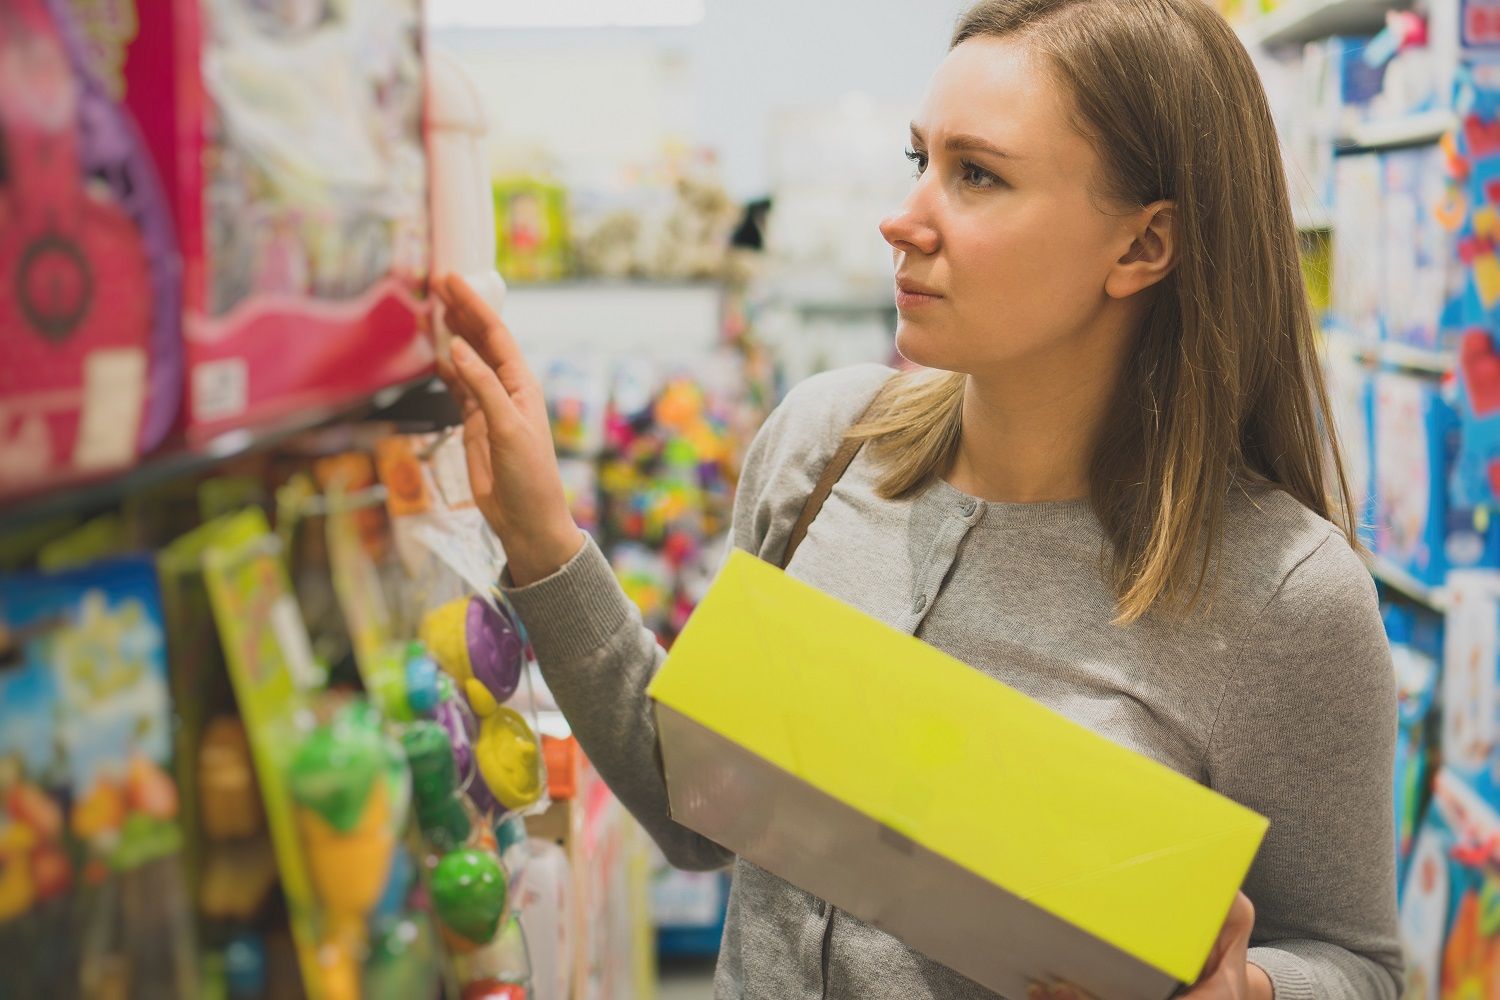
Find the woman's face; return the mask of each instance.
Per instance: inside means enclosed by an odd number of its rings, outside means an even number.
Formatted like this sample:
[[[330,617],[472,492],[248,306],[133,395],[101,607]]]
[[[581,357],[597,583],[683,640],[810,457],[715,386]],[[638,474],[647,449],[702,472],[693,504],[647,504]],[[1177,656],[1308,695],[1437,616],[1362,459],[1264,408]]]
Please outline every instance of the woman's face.
[[[1113,302],[1105,288],[1112,269],[1132,247],[1131,210],[1105,198],[1102,165],[1090,143],[1072,127],[1070,98],[1020,39],[980,37],[962,43],[940,64],[913,126],[911,151],[918,178],[903,207],[880,225],[893,250],[900,321],[896,343],[904,357],[921,366],[977,374],[1085,350],[1107,324],[1100,321]]]

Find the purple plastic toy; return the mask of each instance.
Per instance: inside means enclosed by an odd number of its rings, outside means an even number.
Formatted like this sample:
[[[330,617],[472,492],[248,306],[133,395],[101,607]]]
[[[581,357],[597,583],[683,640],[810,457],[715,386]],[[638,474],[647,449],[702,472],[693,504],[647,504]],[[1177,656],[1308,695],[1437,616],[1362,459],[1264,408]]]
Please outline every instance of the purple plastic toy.
[[[517,690],[525,660],[525,643],[520,628],[507,609],[496,610],[483,600],[471,599],[466,614],[466,633],[470,663],[475,677],[498,702],[506,702]]]

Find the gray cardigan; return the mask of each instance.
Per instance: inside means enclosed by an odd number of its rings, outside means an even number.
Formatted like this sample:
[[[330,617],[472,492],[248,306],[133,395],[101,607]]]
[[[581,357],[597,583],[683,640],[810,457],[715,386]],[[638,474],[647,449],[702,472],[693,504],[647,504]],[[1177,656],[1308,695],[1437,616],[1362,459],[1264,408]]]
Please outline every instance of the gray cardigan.
[[[1250,958],[1272,975],[1278,1000],[1396,1000],[1403,965],[1396,927],[1392,779],[1396,711],[1392,668],[1371,579],[1340,533],[1283,493],[1267,489],[1234,498],[1223,539],[1222,566],[1212,607],[1176,623],[1151,615],[1128,627],[1113,626],[1113,594],[1101,572],[1102,530],[1086,501],[1018,505],[981,502],[940,481],[911,501],[878,499],[872,462],[863,452],[847,470],[788,568],[792,574],[893,626],[914,635],[1087,726],[1269,816],[1272,828],[1244,889],[1258,908]],[[989,998],[994,994],[672,821],[645,687],[665,655],[617,584],[599,550],[592,544],[549,579],[507,593],[530,633],[544,675],[598,772],[677,866],[703,870],[735,863],[733,887],[714,991],[718,1000]],[[795,388],[766,424],[750,450],[734,508],[733,543],[777,563],[799,510],[847,427],[891,372],[872,364],[817,376]]]

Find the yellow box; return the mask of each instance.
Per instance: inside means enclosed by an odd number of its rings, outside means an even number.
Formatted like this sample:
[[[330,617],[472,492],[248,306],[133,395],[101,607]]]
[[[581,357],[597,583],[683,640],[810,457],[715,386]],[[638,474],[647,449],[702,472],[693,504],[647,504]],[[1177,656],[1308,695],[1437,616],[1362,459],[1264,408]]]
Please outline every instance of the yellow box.
[[[1031,981],[1061,979],[1117,1000],[1162,1000],[1197,978],[1268,827],[1266,819],[1158,763],[1117,745],[911,636],[897,631],[742,552],[735,552],[680,637],[652,685],[671,806],[675,820],[1004,996],[1024,996]]]

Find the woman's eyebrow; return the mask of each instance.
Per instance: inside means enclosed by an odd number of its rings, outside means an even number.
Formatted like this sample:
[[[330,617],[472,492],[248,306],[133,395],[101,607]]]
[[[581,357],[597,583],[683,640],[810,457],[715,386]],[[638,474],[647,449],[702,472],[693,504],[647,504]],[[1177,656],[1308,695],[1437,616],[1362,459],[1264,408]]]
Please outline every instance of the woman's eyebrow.
[[[980,136],[964,133],[949,136],[943,145],[947,150],[957,152],[967,151],[985,153],[1007,159],[1019,159],[1017,155],[1001,148]],[[921,129],[914,124],[910,126],[912,140],[915,144],[926,145],[926,139]]]

